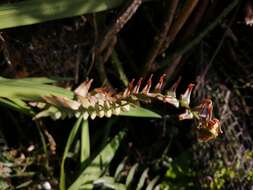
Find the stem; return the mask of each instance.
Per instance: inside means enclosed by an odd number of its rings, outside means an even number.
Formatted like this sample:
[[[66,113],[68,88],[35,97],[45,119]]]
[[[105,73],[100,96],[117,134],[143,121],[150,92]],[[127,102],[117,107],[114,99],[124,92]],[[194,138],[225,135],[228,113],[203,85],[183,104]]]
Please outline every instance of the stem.
[[[191,49],[196,45],[210,32],[228,15],[235,7],[239,4],[240,0],[234,0],[228,7],[224,9],[224,10],[217,18],[217,19],[208,26],[207,26],[203,32],[202,32],[195,38],[190,42],[188,43],[183,47],[177,51],[176,50],[177,54],[184,54]]]
[[[167,56],[164,60],[160,67],[160,69],[167,67],[169,61],[170,62],[172,58],[172,55],[177,56],[175,55],[179,56],[184,54],[190,50],[199,43],[200,43],[202,39],[213,30],[226,16],[239,4],[240,0],[233,0],[233,2],[226,8],[224,10],[217,18],[217,19],[213,21],[210,25],[206,27],[204,31],[203,31],[195,38],[184,46],[185,47],[180,48],[173,53]]]
[[[119,75],[120,80],[122,81],[125,86],[127,86],[129,82],[127,77],[123,69],[122,64],[118,57],[117,52],[114,50],[113,49],[112,56],[112,63],[115,67]]]
[[[162,46],[165,41],[169,30],[170,30],[173,19],[174,18],[177,6],[178,6],[179,0],[172,0],[174,1],[170,1],[169,9],[166,14],[164,23],[162,28],[158,35],[155,37],[154,42],[149,54],[148,55],[147,62],[145,68],[145,75],[146,71],[150,71],[152,68],[155,60],[159,53],[159,51],[162,47]]]
[[[171,42],[173,42],[175,39],[177,35],[182,28],[184,24],[185,24],[187,20],[190,16],[192,12],[196,6],[198,2],[198,0],[189,0],[191,1],[187,1],[181,11],[181,13],[177,18],[173,24],[173,26],[169,32],[169,33],[163,47],[160,49],[160,53],[161,53],[170,46]]]

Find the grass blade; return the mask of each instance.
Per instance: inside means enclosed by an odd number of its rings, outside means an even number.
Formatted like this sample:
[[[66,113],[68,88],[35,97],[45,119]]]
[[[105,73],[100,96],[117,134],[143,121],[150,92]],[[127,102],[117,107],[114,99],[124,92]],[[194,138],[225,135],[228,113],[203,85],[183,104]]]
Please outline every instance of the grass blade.
[[[149,169],[147,169],[149,168],[145,169],[140,178],[139,182],[138,182],[136,190],[141,190],[143,187],[145,183],[145,181],[148,177],[148,175]]]
[[[160,177],[158,176],[156,176],[149,184],[146,189],[147,190],[153,190],[155,185],[158,181]]]
[[[127,159],[128,158],[124,158],[123,160],[118,166],[115,172],[114,177],[115,181],[119,181],[120,180],[120,176],[121,174],[124,169]]]
[[[134,176],[136,172],[139,165],[137,162],[136,164],[134,164],[130,170],[128,175],[126,179],[126,183],[127,189],[130,189],[131,184],[134,180]]]
[[[0,98],[0,105],[2,105],[14,110],[18,111],[27,115],[31,116],[35,114],[31,108],[26,105],[26,103],[21,100],[17,99],[13,99],[9,100],[9,99]]]
[[[90,142],[89,131],[89,127],[88,120],[84,120],[82,124],[81,133],[81,145],[80,158],[80,162],[82,163],[89,158],[90,154]]]
[[[1,79],[0,82],[0,97],[8,98],[10,99],[15,98],[13,99],[32,100],[40,100],[41,96],[54,95],[58,95],[65,96],[69,98],[73,98],[73,92],[70,91],[63,88],[51,85],[45,84],[38,84],[39,79],[34,81],[31,79],[25,79],[27,80],[21,79]]]
[[[113,138],[111,142],[109,142],[95,158],[96,159],[92,160],[90,164],[86,167],[75,181],[68,189],[69,190],[89,189],[92,187],[93,182],[99,178],[107,167],[113,158],[119,146],[119,145],[125,134],[125,132],[121,132]]]
[[[64,190],[66,189],[65,186],[65,169],[64,167],[66,158],[67,158],[70,148],[73,143],[78,131],[79,127],[81,126],[82,118],[83,117],[79,117],[75,124],[70,133],[66,144],[65,147],[62,159],[61,166],[60,177],[60,181],[59,186],[60,184],[60,190]]]

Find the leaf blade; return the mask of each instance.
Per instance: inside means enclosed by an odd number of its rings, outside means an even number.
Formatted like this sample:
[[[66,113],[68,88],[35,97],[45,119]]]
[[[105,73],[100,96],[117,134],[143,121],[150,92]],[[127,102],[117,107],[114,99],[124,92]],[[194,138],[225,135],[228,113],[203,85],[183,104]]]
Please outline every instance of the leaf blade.
[[[90,188],[93,183],[93,181],[99,178],[100,176],[104,171],[105,170],[99,166],[103,165],[105,169],[109,164],[114,156],[119,146],[119,145],[125,134],[124,130],[123,132],[121,132],[113,138],[91,162],[88,167],[85,168],[76,180],[72,183],[68,189],[69,190],[77,190],[81,188],[82,189],[86,189]]]
[[[125,1],[121,0],[84,0],[86,1],[80,0],[74,0],[70,1],[66,0],[53,0],[55,1],[47,0],[26,0],[26,1],[4,4],[0,5],[0,29],[8,28],[27,25],[39,23],[47,21],[82,15],[82,14],[93,13],[110,9],[114,8],[118,6]]]
[[[81,136],[81,143],[80,158],[80,162],[82,163],[89,158],[90,154],[90,142],[89,131],[89,127],[88,120],[84,120],[82,123]]]
[[[71,131],[68,138],[67,142],[65,146],[64,152],[62,158],[61,166],[60,177],[60,183],[59,181],[60,190],[64,190],[66,189],[65,184],[65,167],[64,169],[65,165],[65,161],[66,159],[71,146],[72,145],[77,134],[78,130],[81,125],[82,119],[82,117],[79,117],[77,121],[75,122],[74,126]]]
[[[138,106],[132,104],[130,107],[130,110],[127,112],[122,112],[118,115],[123,116],[138,117],[145,117],[156,118],[160,118],[162,117],[158,114],[152,111],[142,107]]]

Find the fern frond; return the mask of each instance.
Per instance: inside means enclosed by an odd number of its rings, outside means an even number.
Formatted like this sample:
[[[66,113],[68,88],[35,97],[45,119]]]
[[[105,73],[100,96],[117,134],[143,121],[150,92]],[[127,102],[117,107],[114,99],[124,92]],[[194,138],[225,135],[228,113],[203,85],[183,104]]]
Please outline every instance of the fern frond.
[[[193,108],[190,107],[190,99],[194,84],[189,84],[185,92],[177,98],[176,92],[180,79],[168,90],[164,92],[163,91],[165,75],[162,75],[156,85],[152,89],[152,79],[153,75],[152,74],[143,86],[143,78],[140,78],[135,84],[135,78],[131,81],[126,89],[118,93],[115,90],[107,88],[97,88],[90,90],[93,79],[85,81],[74,90],[74,95],[73,99],[63,96],[56,95],[44,96],[42,98],[44,104],[38,102],[36,106],[43,110],[35,116],[34,119],[47,116],[50,116],[54,119],[58,119],[68,117],[83,117],[84,121],[89,118],[94,119],[97,117],[101,118],[105,117],[109,118],[113,115],[119,115],[123,112],[129,112],[134,105],[138,105],[140,102],[147,103],[151,103],[155,100],[168,104],[177,108],[181,108],[185,109],[185,112],[179,115],[179,120],[192,119],[196,119],[198,122],[197,128],[199,132],[198,139],[202,141],[207,141],[215,138],[222,133],[220,126],[219,120],[212,116],[213,107],[211,99],[205,99],[200,105]]]
[[[162,95],[162,88],[164,84],[164,79],[165,75],[161,76],[159,81],[151,92],[152,82],[152,74],[147,82],[145,86],[141,89],[143,79],[141,77],[135,85],[133,79],[127,88],[123,92],[117,93],[110,89],[106,88],[96,88],[89,92],[93,79],[85,81],[78,87],[74,91],[74,97],[73,99],[63,96],[57,96],[53,95],[49,96],[43,96],[42,98],[46,104],[44,108],[47,110],[52,110],[52,106],[57,108],[58,112],[66,112],[70,116],[78,116],[83,115],[84,119],[90,118],[93,119],[97,117],[110,117],[113,115],[118,115],[122,112],[128,112],[130,109],[130,104],[136,104],[141,101],[141,102],[150,103],[154,100],[159,100],[174,106],[178,108],[180,105],[180,100],[177,99],[175,90],[177,89],[172,87],[172,91],[169,91]],[[42,114],[38,114],[35,118],[39,118]],[[65,114],[62,114],[62,118]]]

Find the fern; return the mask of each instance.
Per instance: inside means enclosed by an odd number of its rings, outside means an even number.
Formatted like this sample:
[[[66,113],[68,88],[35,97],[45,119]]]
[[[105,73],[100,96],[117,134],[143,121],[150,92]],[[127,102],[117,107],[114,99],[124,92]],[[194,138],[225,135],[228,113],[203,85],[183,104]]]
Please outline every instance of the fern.
[[[194,119],[197,121],[198,139],[202,141],[208,141],[215,138],[222,133],[219,120],[213,117],[213,108],[212,101],[208,99],[203,100],[200,105],[192,108],[190,106],[190,99],[194,84],[189,84],[185,92],[177,99],[176,90],[180,80],[179,80],[167,91],[163,92],[165,75],[161,76],[157,84],[152,89],[152,74],[142,89],[143,78],[140,78],[137,82],[133,79],[124,91],[117,93],[114,89],[106,88],[96,88],[90,91],[90,88],[93,81],[92,79],[85,81],[78,87],[73,92],[74,95],[72,99],[66,96],[54,95],[50,95],[42,96],[43,101],[30,103],[31,105],[36,106],[43,111],[40,111],[33,119],[50,116],[54,119],[63,119],[66,117],[81,117],[86,121],[89,117],[92,119],[106,117],[110,118],[113,115],[121,115],[134,109],[138,106],[140,102],[147,103],[151,103],[155,100],[168,104],[177,108],[183,109],[186,111],[179,115],[179,120]]]
[[[137,163],[136,163],[132,166],[126,172],[126,170],[129,166],[126,165],[126,159],[124,159],[117,167],[115,172],[114,177],[108,176],[110,175],[105,175],[98,179],[93,182],[94,186],[101,187],[101,189],[116,189],[114,190],[123,189],[121,190],[133,189],[140,190],[144,188],[147,190],[153,190],[158,181],[160,177],[156,176],[152,178],[149,174],[149,168],[143,168]]]
[[[113,89],[105,88],[97,88],[89,92],[90,87],[93,80],[84,81],[79,87],[74,90],[74,98],[70,99],[69,97],[56,95],[42,96],[44,102],[36,103],[36,106],[44,110],[36,115],[34,119],[46,116],[50,116],[55,119],[65,118],[67,116],[71,117],[75,116],[78,117],[81,115],[85,120],[89,118],[94,119],[97,117],[107,117],[109,118],[113,115],[118,115],[122,112],[128,112],[131,107],[137,106],[139,102],[150,103],[154,100],[162,101],[171,105],[177,108],[182,107],[189,108],[190,99],[190,95],[193,87],[193,83],[189,85],[186,91],[181,97],[180,99],[177,99],[176,94],[176,88],[179,81],[175,83],[170,90],[163,94],[161,93],[164,83],[164,79],[165,75],[161,76],[159,81],[153,90],[151,92],[152,80],[152,74],[151,76],[142,90],[140,90],[142,83],[142,78],[134,85],[134,80],[132,80],[128,87],[122,92],[116,93]],[[183,115],[179,118],[185,119]]]
[[[213,107],[211,99],[204,99],[198,106],[191,108],[190,105],[190,97],[194,86],[193,84],[189,84],[185,92],[178,99],[176,95],[176,90],[179,83],[179,79],[168,91],[163,92],[165,74],[161,76],[157,84],[152,89],[152,74],[142,89],[143,78],[139,79],[136,84],[134,79],[124,91],[118,93],[114,89],[106,88],[96,88],[90,91],[90,89],[93,79],[85,81],[77,88],[73,92],[62,88],[45,83],[51,83],[56,80],[51,80],[44,78],[10,79],[0,78],[0,104],[4,105],[30,115],[34,115],[35,113],[34,119],[48,116],[54,119],[63,119],[66,117],[81,117],[86,121],[89,117],[92,119],[106,117],[110,118],[113,115],[117,115],[143,117],[149,117],[160,118],[161,116],[147,109],[140,107],[140,102],[145,103],[151,103],[155,100],[157,100],[175,107],[179,109],[184,109],[185,111],[179,115],[179,120],[193,119],[197,122],[196,129],[198,132],[198,139],[201,141],[208,141],[214,139],[220,134],[222,133],[219,120],[213,117]],[[40,110],[38,114],[30,107],[35,106]],[[30,106],[25,103],[28,102]]]

